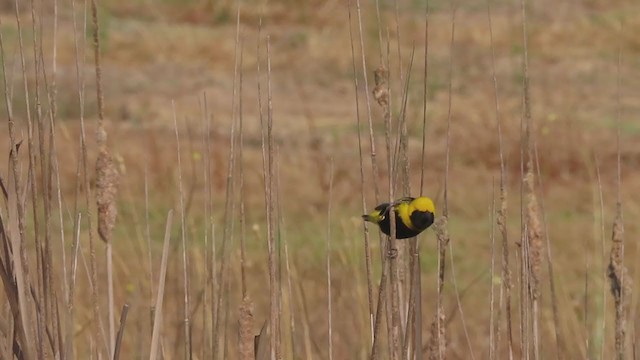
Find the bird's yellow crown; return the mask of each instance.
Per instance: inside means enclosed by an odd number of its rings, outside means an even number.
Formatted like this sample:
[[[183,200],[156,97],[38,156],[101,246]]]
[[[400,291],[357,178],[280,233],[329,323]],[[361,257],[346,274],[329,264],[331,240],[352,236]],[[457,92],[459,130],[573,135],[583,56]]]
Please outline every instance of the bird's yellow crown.
[[[434,203],[431,198],[425,197],[420,197],[416,198],[409,204],[413,209],[424,212],[427,211],[433,214],[435,214],[435,207]]]

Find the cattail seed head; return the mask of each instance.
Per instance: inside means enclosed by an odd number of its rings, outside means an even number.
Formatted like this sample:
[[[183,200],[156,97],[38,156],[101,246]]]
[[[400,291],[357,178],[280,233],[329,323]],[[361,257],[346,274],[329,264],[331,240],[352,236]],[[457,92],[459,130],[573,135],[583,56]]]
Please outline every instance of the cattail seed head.
[[[539,287],[541,271],[543,245],[542,232],[539,209],[534,184],[534,177],[533,173],[530,169],[525,177],[526,186],[528,191],[527,200],[526,216],[527,226],[528,248],[529,260],[531,276],[533,282],[532,293],[534,300],[538,298],[540,294]]]
[[[106,243],[110,242],[117,215],[116,197],[119,184],[119,173],[112,157],[104,147],[99,154],[96,163],[97,178],[96,179],[96,199],[98,210],[98,232],[102,240]]]
[[[255,358],[254,336],[253,331],[254,313],[254,308],[253,303],[250,298],[245,296],[239,308],[239,351],[240,359],[247,360],[254,360]]]

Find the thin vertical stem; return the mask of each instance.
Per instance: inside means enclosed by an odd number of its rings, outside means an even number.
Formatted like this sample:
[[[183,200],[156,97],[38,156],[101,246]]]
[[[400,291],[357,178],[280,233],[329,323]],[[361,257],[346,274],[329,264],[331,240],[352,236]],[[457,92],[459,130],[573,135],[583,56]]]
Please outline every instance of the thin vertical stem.
[[[422,196],[424,192],[425,169],[426,145],[427,122],[428,86],[428,55],[429,43],[428,39],[429,31],[429,0],[426,0],[424,19],[425,17],[424,48],[425,48],[424,55],[423,84],[423,107],[422,130],[421,153],[421,166],[420,189],[420,195]]]
[[[328,341],[329,359],[333,360],[333,325],[332,320],[333,316],[332,311],[332,296],[331,273],[331,258],[330,254],[331,250],[331,213],[332,207],[334,163],[332,157],[331,161],[329,179],[329,193],[327,213],[326,258],[327,286],[327,294],[328,298],[327,302],[328,318]]]
[[[594,153],[594,163],[596,172],[598,192],[600,223],[599,222],[600,232],[601,253],[602,273],[602,312],[601,317],[602,321],[601,325],[602,337],[602,341],[600,345],[601,352],[600,357],[601,360],[605,359],[606,338],[605,333],[606,335],[607,293],[607,282],[606,259],[605,233],[604,212],[604,202],[602,184],[600,172],[600,167],[596,156]]]
[[[439,360],[443,360],[445,356],[444,336],[445,332],[443,321],[444,315],[442,314],[443,308],[442,304],[443,298],[443,294],[445,266],[445,260],[446,246],[449,241],[447,227],[449,211],[448,204],[449,171],[450,159],[451,131],[452,105],[453,90],[452,92],[453,74],[454,48],[455,32],[455,21],[457,6],[452,3],[451,18],[450,59],[449,57],[448,77],[449,81],[448,88],[448,102],[447,119],[445,161],[444,188],[443,222],[441,226],[446,227],[440,231],[444,234],[438,240],[438,250],[439,254],[438,261],[438,280],[436,308],[437,308],[436,322],[437,349],[437,355]]]
[[[190,320],[190,289],[189,274],[188,251],[186,235],[186,220],[184,200],[184,193],[182,177],[181,151],[178,127],[177,118],[175,107],[175,102],[172,101],[172,108],[174,124],[174,128],[176,141],[176,150],[178,165],[178,181],[180,205],[181,231],[182,259],[183,290],[184,294],[183,301],[183,312],[184,316],[183,320],[184,334],[185,340],[184,353],[185,359],[191,359],[191,353]]]
[[[353,76],[356,107],[356,117],[358,133],[358,145],[360,172],[361,195],[362,207],[363,213],[367,211],[365,192],[364,158],[362,148],[361,122],[359,100],[359,89],[354,46],[351,14],[351,0],[348,3],[349,29]],[[372,277],[372,267],[369,232],[365,222],[363,222],[364,243],[365,267],[367,282],[367,289],[369,316],[370,336],[371,344],[373,343],[374,333],[374,307]]]
[[[379,172],[376,157],[376,152],[375,139],[373,129],[373,123],[371,109],[371,103],[367,72],[367,66],[365,54],[364,34],[363,32],[362,17],[361,13],[360,0],[356,0],[356,6],[358,21],[359,35],[361,55],[362,67],[366,99],[367,109],[367,116],[369,128],[369,135],[371,159],[373,175],[373,185],[376,205],[379,201],[379,190],[376,179],[379,179]],[[382,52],[381,54],[381,61],[382,59]]]
[[[495,212],[496,208],[495,193],[495,178],[492,182],[492,193],[490,207],[490,214],[489,218],[490,222],[491,261],[490,279],[489,283],[490,287],[490,313],[489,336],[489,359],[491,360],[495,359],[496,353],[496,348],[495,335],[496,329],[494,311],[495,313],[495,289],[494,285],[495,273],[495,260],[496,256],[495,239]],[[500,320],[498,316],[498,328],[499,330]]]
[[[119,358],[121,347],[123,337],[128,313],[129,309],[129,304],[125,303],[123,306],[120,321],[120,326],[118,331],[115,345],[114,350],[113,360],[118,360]]]
[[[233,226],[235,203],[235,184],[233,180],[236,169],[236,155],[237,137],[236,133],[237,129],[236,114],[237,82],[239,62],[238,54],[240,30],[239,32],[240,14],[240,10],[238,7],[236,19],[236,36],[234,50],[234,73],[232,91],[231,111],[232,115],[230,135],[230,148],[228,160],[225,197],[225,208],[223,236],[220,253],[221,262],[218,277],[218,288],[219,288],[215,311],[215,323],[213,335],[213,358],[217,360],[219,353],[219,344],[221,338],[225,338],[226,329],[223,311],[223,297],[229,294],[226,292],[228,279],[227,243],[233,239]],[[224,329],[224,334],[220,334],[221,329]]]
[[[160,272],[158,282],[158,289],[156,293],[155,312],[152,334],[150,354],[149,359],[151,360],[155,360],[159,358],[158,354],[159,350],[160,339],[162,328],[162,321],[164,293],[169,250],[170,238],[173,216],[173,210],[170,210],[167,215],[164,238],[162,258]]]
[[[499,349],[501,336],[500,325],[502,309],[503,295],[504,295],[507,326],[508,350],[509,360],[513,359],[513,342],[511,312],[511,274],[509,264],[509,256],[506,221],[507,201],[506,202],[507,191],[505,162],[503,152],[502,127],[500,113],[500,105],[495,63],[495,52],[493,39],[493,35],[491,11],[491,0],[487,0],[487,13],[490,39],[492,76],[494,89],[495,112],[500,164],[500,208],[499,208],[496,221],[500,232],[502,241],[501,274],[501,283],[500,302],[497,315],[498,321],[497,348]]]

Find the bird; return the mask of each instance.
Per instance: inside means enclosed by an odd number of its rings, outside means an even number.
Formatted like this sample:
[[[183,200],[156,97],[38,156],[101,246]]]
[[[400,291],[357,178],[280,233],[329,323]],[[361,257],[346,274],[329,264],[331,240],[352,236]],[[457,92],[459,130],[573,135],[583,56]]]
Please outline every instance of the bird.
[[[361,215],[364,220],[378,225],[383,233],[390,236],[390,220],[388,216],[390,209],[393,207],[395,213],[396,239],[404,239],[414,237],[421,233],[433,224],[435,217],[435,206],[433,200],[428,197],[421,196],[416,198],[412,197],[404,197],[392,203],[384,203],[377,205],[372,213]]]

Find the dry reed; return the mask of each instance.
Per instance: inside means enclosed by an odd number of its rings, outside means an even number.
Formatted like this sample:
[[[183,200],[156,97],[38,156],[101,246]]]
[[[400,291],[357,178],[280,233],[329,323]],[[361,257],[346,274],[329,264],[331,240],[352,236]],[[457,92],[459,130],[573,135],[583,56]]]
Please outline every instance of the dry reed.
[[[276,236],[275,232],[276,224],[276,219],[274,215],[275,206],[273,194],[274,190],[274,147],[272,129],[273,131],[273,113],[272,98],[271,75],[271,53],[270,36],[266,36],[267,84],[267,114],[265,120],[259,94],[260,122],[262,137],[263,175],[264,181],[265,203],[267,222],[268,269],[269,267],[270,311],[269,323],[270,335],[270,350],[271,358],[280,359],[281,355],[280,330],[280,285],[278,280],[277,271],[279,264],[279,258],[276,247]],[[260,82],[257,87],[260,89]],[[260,70],[258,67],[258,72],[260,75]],[[258,54],[260,50],[258,46]]]
[[[28,274],[25,262],[24,243],[24,224],[25,214],[24,206],[17,196],[22,193],[21,189],[23,185],[20,181],[18,152],[21,142],[16,141],[15,122],[7,77],[7,67],[5,62],[6,54],[2,34],[0,34],[0,49],[4,78],[5,102],[7,113],[7,124],[10,141],[9,164],[9,177],[2,187],[7,209],[7,226],[0,216],[0,231],[2,250],[2,265],[0,274],[3,282],[6,296],[9,303],[14,327],[13,333],[15,337],[11,355],[28,357],[34,355],[31,310],[29,306],[29,298],[26,293],[26,289],[28,279],[24,273]]]
[[[333,360],[333,324],[332,301],[331,264],[331,216],[333,192],[334,180],[334,167],[333,158],[331,161],[329,176],[329,191],[328,195],[327,218],[326,250],[326,264],[327,286],[327,307],[328,329],[328,343],[329,359]]]
[[[523,106],[525,133],[524,143],[527,153],[526,174],[523,180],[526,194],[525,227],[526,231],[523,245],[526,268],[526,281],[529,287],[528,292],[532,306],[531,313],[533,336],[533,345],[534,359],[539,359],[539,346],[540,340],[538,323],[539,319],[539,303],[540,293],[539,286],[540,282],[543,245],[542,240],[542,230],[535,187],[534,174],[534,125],[531,114],[528,61],[528,41],[526,7],[526,0],[521,0],[523,48]],[[530,326],[525,322],[525,326]]]
[[[441,360],[446,358],[446,349],[447,345],[446,338],[446,328],[445,323],[446,317],[444,313],[443,298],[443,290],[445,277],[446,249],[450,239],[447,226],[448,220],[447,214],[439,217],[434,225],[436,234],[438,253],[438,269],[437,288],[436,311],[431,327],[431,337],[428,348],[429,359],[436,359]],[[445,203],[445,212],[446,210],[446,201]]]
[[[246,268],[246,226],[245,203],[244,168],[244,162],[243,158],[244,150],[243,98],[243,73],[242,69],[243,61],[243,40],[240,40],[240,46],[238,93],[239,93],[238,104],[238,165],[240,208],[240,256],[241,287],[242,301],[239,307],[239,318],[238,322],[239,326],[238,352],[241,360],[252,360],[256,359],[255,354],[253,329],[254,323],[254,305],[248,293],[247,287]]]
[[[170,239],[170,233],[173,217],[173,213],[172,209],[167,215],[164,238],[162,258],[158,283],[158,289],[156,293],[155,312],[152,333],[149,360],[155,360],[163,357],[157,353],[160,351],[162,325],[163,319],[163,311],[164,293],[168,260]]]
[[[390,339],[391,359],[395,360],[400,358],[400,354],[402,339],[400,319],[399,289],[398,260],[398,251],[395,232],[396,228],[396,220],[394,207],[389,210],[390,226],[390,235],[386,246],[388,259],[388,270],[390,274],[391,324]],[[385,126],[385,132],[388,170],[390,174],[388,187],[390,203],[394,203],[395,193],[395,183],[393,173],[395,167],[391,141],[393,128],[391,110],[391,101],[389,81],[389,71],[382,64],[375,72],[375,87],[373,92],[376,102],[382,107]]]
[[[352,26],[351,0],[348,0],[348,11],[349,29],[351,56],[352,74],[354,85],[354,91],[356,111],[356,119],[359,162],[362,210],[364,214],[367,210],[366,199],[365,193],[366,189],[365,183],[364,160],[361,130],[361,118],[360,109],[358,76],[356,66],[356,57],[354,47],[353,31]],[[369,325],[371,344],[373,343],[374,335],[374,306],[372,278],[372,267],[370,243],[368,227],[363,221],[364,246],[365,266],[367,286],[367,290]]]
[[[449,203],[448,198],[450,157],[451,125],[453,66],[455,30],[455,18],[457,8],[452,3],[451,14],[451,22],[450,53],[448,65],[448,103],[445,154],[444,193],[443,210],[443,214],[437,221],[435,225],[438,251],[438,265],[436,313],[431,333],[432,338],[429,344],[429,358],[442,360],[446,358],[446,331],[444,322],[445,318],[443,304],[443,291],[445,274],[446,254],[446,248],[449,244],[450,239],[448,229]]]
[[[509,359],[513,359],[513,343],[511,309],[511,272],[509,264],[509,252],[507,230],[507,185],[505,163],[503,151],[503,142],[499,92],[496,72],[494,43],[491,6],[491,0],[487,0],[487,15],[490,41],[491,59],[491,70],[494,95],[494,102],[498,151],[500,163],[499,206],[497,212],[495,221],[501,238],[501,284],[497,317],[498,323],[497,327],[496,348],[500,350],[501,342],[501,328],[503,301],[505,306],[508,350]]]
[[[496,332],[499,332],[500,319],[498,316],[498,331],[496,331],[495,306],[495,287],[494,285],[496,277],[495,267],[496,263],[495,223],[496,206],[495,189],[495,179],[493,179],[492,184],[491,200],[489,208],[490,237],[491,251],[490,280],[489,278],[490,290],[489,311],[490,311],[489,334],[489,359],[494,359],[496,351]]]
[[[424,57],[423,80],[423,106],[420,167],[420,196],[424,196],[425,184],[425,168],[427,129],[428,78],[429,58],[429,17],[430,11],[429,0],[425,1],[425,9],[424,20],[425,24],[424,41]],[[415,360],[422,360],[422,338],[422,293],[421,289],[422,285],[420,254],[420,248],[417,240],[413,240],[411,244],[412,253],[414,257],[414,266],[412,272],[415,279],[412,285],[414,289],[414,295],[412,300],[415,305],[414,316],[414,355]]]
[[[112,249],[112,234],[117,215],[116,199],[119,182],[119,174],[107,146],[107,134],[104,124],[104,97],[102,89],[102,74],[101,61],[100,26],[98,16],[97,0],[91,0],[91,10],[93,26],[93,37],[96,84],[96,93],[98,109],[98,125],[96,135],[99,153],[96,163],[96,197],[98,221],[98,233],[101,239],[105,242],[107,250],[107,277],[109,332],[109,357],[113,359],[116,339],[113,280]]]
[[[256,358],[254,344],[253,326],[254,320],[254,306],[252,301],[245,295],[239,307],[239,331],[238,352],[241,360],[255,360]]]
[[[624,249],[625,251],[623,216],[621,189],[622,184],[621,177],[621,151],[620,147],[621,119],[621,106],[620,101],[622,50],[619,44],[617,58],[616,91],[616,186],[616,210],[613,224],[612,235],[612,242],[607,272],[610,282],[610,290],[614,299],[615,309],[615,353],[618,360],[625,360],[627,330],[628,306],[631,288],[632,283],[628,274],[628,271],[624,263]],[[622,34],[622,25],[620,32]]]
[[[125,303],[123,306],[120,319],[120,325],[118,330],[115,344],[114,351],[113,359],[117,360],[119,359],[122,341],[124,334],[125,326],[128,314],[129,308],[129,304]]]
[[[33,140],[33,128],[25,56],[25,51],[23,43],[23,34],[18,1],[15,1],[15,15],[18,35],[20,60],[25,96],[25,104],[27,127],[27,139],[28,167],[27,184],[20,184],[17,165],[18,147],[14,136],[12,136],[10,158],[14,178],[10,181],[9,201],[13,202],[9,211],[9,224],[10,234],[8,238],[12,243],[14,266],[12,270],[16,284],[15,290],[17,294],[19,309],[13,308],[14,319],[20,319],[16,326],[18,334],[23,337],[22,349],[26,358],[35,352],[39,356],[44,356],[42,344],[44,328],[40,313],[34,307],[33,300],[29,293],[29,289],[33,286],[29,277],[30,267],[26,252],[26,241],[25,226],[27,211],[23,202],[17,199],[23,188],[30,190],[33,209],[33,217],[34,227],[38,228],[37,199],[37,191],[34,171],[36,165],[35,152]],[[35,238],[36,250],[41,247],[37,234]],[[9,127],[13,125],[13,115],[9,113]],[[33,343],[25,341],[33,341],[34,336],[36,341],[36,349],[31,348]],[[40,259],[38,259],[38,267],[41,267]]]
[[[43,34],[47,26],[45,6],[38,2],[31,2],[34,64],[27,65],[28,55],[21,42],[16,53],[16,69],[22,69],[22,83],[35,70],[34,83],[24,83],[26,111],[32,113],[23,119],[14,115],[12,76],[6,66],[2,34],[0,36],[10,148],[7,179],[0,177],[0,198],[6,207],[0,210],[0,275],[7,304],[0,316],[10,321],[0,326],[0,358],[71,358],[90,355],[98,359],[133,356],[135,347],[148,349],[151,359],[176,356],[165,352],[166,335],[184,330],[175,345],[184,346],[185,358],[192,356],[245,359],[293,356],[299,349],[308,358],[328,353],[319,339],[314,298],[318,295],[302,285],[305,273],[296,269],[297,249],[284,243],[288,292],[285,298],[281,295],[279,241],[283,241],[283,210],[278,190],[280,187],[278,141],[273,131],[270,40],[267,39],[268,115],[261,119],[264,149],[265,208],[267,214],[270,288],[269,334],[265,328],[257,342],[253,339],[254,321],[264,317],[262,303],[255,306],[248,294],[253,287],[252,247],[245,243],[246,216],[254,214],[247,203],[245,209],[243,167],[242,72],[239,73],[239,98],[234,88],[223,243],[217,254],[212,217],[216,214],[213,200],[212,133],[205,104],[203,147],[206,147],[204,218],[206,283],[193,307],[185,300],[183,326],[163,310],[163,301],[174,302],[175,299],[164,296],[165,286],[184,283],[185,296],[189,296],[188,281],[197,281],[200,260],[186,245],[189,231],[198,234],[197,218],[186,220],[194,188],[191,188],[186,203],[182,185],[181,149],[177,148],[183,265],[182,274],[167,276],[172,212],[167,217],[161,267],[154,275],[150,192],[154,191],[145,168],[145,234],[147,245],[148,272],[144,276],[125,278],[134,290],[114,288],[114,279],[133,270],[111,252],[120,247],[110,248],[118,232],[114,233],[118,197],[118,164],[108,150],[104,126],[96,0],[87,2],[91,7],[98,100],[98,149],[92,149],[86,136],[83,27],[76,24],[75,2],[72,2],[75,35],[77,96],[80,105],[80,146],[78,152],[75,194],[77,203],[67,209],[67,203],[74,203],[62,197],[61,174],[58,163],[56,126],[55,44],[53,46],[53,81],[49,87]],[[364,226],[364,258],[367,273],[368,304],[364,304],[363,284],[358,273],[353,280],[359,294],[351,304],[361,315],[368,314],[372,357],[386,358],[384,351],[391,350],[391,358],[420,359],[425,351],[435,360],[458,355],[456,330],[467,330],[461,304],[462,293],[458,292],[452,250],[448,253],[458,310],[462,316],[462,327],[449,327],[456,309],[445,315],[444,296],[446,245],[452,246],[448,233],[451,99],[447,121],[444,215],[434,227],[438,242],[438,303],[426,349],[421,342],[420,249],[414,240],[398,249],[384,238],[381,263],[383,268],[377,302],[375,302],[368,228]],[[553,352],[550,341],[555,333],[556,357],[580,353],[567,347],[577,340],[570,337],[561,343],[559,320],[571,320],[584,314],[584,329],[595,323],[586,299],[581,309],[567,315],[556,301],[553,262],[544,208],[542,173],[538,160],[531,115],[525,111],[523,123],[529,133],[523,137],[523,150],[528,150],[523,166],[523,229],[520,255],[522,295],[520,299],[522,357],[544,358]],[[513,359],[510,254],[507,241],[507,172],[503,154],[498,86],[494,62],[493,38],[490,40],[501,173],[499,199],[491,199],[491,292],[489,306],[489,358],[502,357],[504,348]],[[403,193],[409,194],[408,183],[401,181],[410,174],[406,156],[409,146],[406,119],[411,65],[406,72],[402,65],[398,2],[395,2],[396,35],[398,38],[399,83],[404,85],[399,117],[392,113],[387,40],[387,62],[382,55],[382,27],[378,2],[376,2],[382,66],[375,99],[380,101],[386,128],[390,199],[401,185]],[[607,348],[604,337],[615,336],[615,352],[619,358],[631,356],[629,344],[635,334],[630,326],[631,278],[624,263],[624,227],[619,196],[612,230],[612,244],[607,275],[615,305],[616,328],[605,328],[608,312],[603,312],[598,331],[603,333],[600,358],[613,352],[613,345]],[[327,215],[326,269],[329,335],[327,346],[329,358],[346,356],[342,353],[352,339],[341,339],[343,302],[350,299],[336,291],[345,279],[335,277],[344,269],[342,248],[332,250],[336,223],[330,213],[342,179],[342,163],[336,163],[336,185],[332,174],[329,187],[329,207]],[[351,40],[354,89],[358,98],[361,76],[365,76],[373,176],[365,178],[364,152],[360,132],[360,100],[356,98],[363,211],[367,210],[365,192],[369,180],[378,201],[377,181],[381,179],[376,166],[375,141],[381,141],[374,131],[364,49],[363,21],[359,19],[362,70],[357,67],[353,33]],[[128,304],[123,304],[119,330],[114,316],[116,294],[132,296],[131,311],[149,296],[154,309],[150,335],[134,310],[128,313]],[[427,48],[429,6],[425,16],[425,70],[420,192],[425,191],[425,161],[427,104]],[[232,238],[237,217],[234,204],[239,196],[241,238],[238,259],[233,258]],[[551,302],[543,301],[543,236],[545,235]],[[138,331],[135,341],[123,336],[128,316]],[[93,240],[96,233],[106,245],[106,271],[102,267],[102,251]],[[289,329],[280,329],[284,298],[288,307]],[[366,334],[361,334],[362,348],[348,350],[362,357],[368,347]],[[555,329],[547,329],[547,305],[553,308]],[[88,279],[77,279],[77,261],[80,256]],[[596,161],[601,213],[605,214],[599,169]],[[95,184],[87,164],[97,154]],[[402,272],[409,260],[410,280],[405,285]],[[18,123],[27,128],[21,149]],[[585,280],[585,298],[593,295],[590,280]],[[281,349],[289,340],[282,341],[283,336],[290,335],[290,355]],[[506,325],[508,346],[501,347],[501,335]],[[500,278],[500,294],[494,294],[494,276]],[[472,347],[467,334],[469,350],[461,350],[470,356],[480,349]],[[72,239],[65,240],[65,232],[73,222]],[[175,141],[181,141],[174,111]],[[191,330],[202,326],[202,333],[191,339]],[[620,189],[620,149],[618,144],[618,188]],[[502,240],[494,239],[493,226],[497,226]],[[386,339],[381,330],[386,325],[392,328]],[[234,348],[234,330],[238,330],[238,348]],[[558,294],[562,301],[567,295],[560,285]],[[488,4],[489,30],[491,31],[491,4]],[[59,215],[60,233],[52,220]],[[110,317],[107,332],[103,323],[105,315]],[[447,331],[453,331],[452,342],[447,344]],[[202,311],[202,322],[191,323]],[[585,355],[597,348],[589,343]],[[16,0],[16,23],[21,22]],[[241,293],[241,303],[236,303],[236,290]],[[189,261],[194,261],[194,271],[189,271]],[[410,258],[401,252],[410,247]],[[585,271],[590,272],[589,252]],[[528,92],[528,73],[523,88]],[[455,18],[452,18],[452,46]],[[367,328],[356,322],[357,330]],[[451,97],[451,74],[449,79],[449,96]],[[54,5],[54,24],[58,6]],[[525,109],[530,106],[525,94]],[[351,9],[349,5],[350,32],[351,31]],[[188,150],[197,154],[196,146]]]

